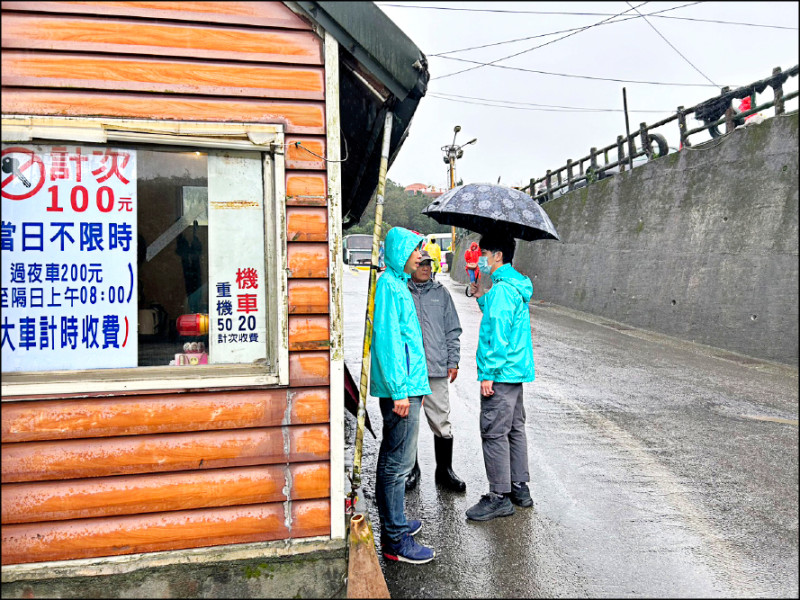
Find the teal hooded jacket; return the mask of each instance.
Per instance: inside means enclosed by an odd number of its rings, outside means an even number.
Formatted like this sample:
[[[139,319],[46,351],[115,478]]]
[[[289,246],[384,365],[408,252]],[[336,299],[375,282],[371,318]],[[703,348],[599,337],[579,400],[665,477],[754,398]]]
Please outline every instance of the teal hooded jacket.
[[[370,373],[370,395],[377,397],[390,398],[397,400],[431,393],[421,330],[413,299],[408,288],[409,275],[404,272],[404,267],[410,255],[427,238],[402,227],[394,227],[387,234],[385,241],[385,259],[386,269],[376,282]]]
[[[493,287],[476,300],[483,314],[480,326],[477,358],[478,379],[482,381],[487,380],[505,383],[517,383],[533,381],[535,377],[532,344],[531,324],[528,303],[532,297],[533,287],[529,278],[521,274],[508,263],[493,271],[492,276]]]

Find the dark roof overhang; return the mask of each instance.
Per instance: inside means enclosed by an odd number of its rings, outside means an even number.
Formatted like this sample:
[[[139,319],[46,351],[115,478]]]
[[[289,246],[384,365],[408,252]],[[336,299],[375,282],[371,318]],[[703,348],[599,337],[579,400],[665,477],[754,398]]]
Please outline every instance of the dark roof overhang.
[[[342,143],[341,155],[348,158],[342,165],[342,205],[343,227],[348,227],[358,222],[377,187],[383,128],[386,112],[392,110],[393,123],[389,154],[389,166],[393,162],[408,134],[412,118],[421,99],[426,93],[429,76],[426,56],[373,2],[302,2],[293,3],[336,39],[340,46],[339,59],[340,116]]]

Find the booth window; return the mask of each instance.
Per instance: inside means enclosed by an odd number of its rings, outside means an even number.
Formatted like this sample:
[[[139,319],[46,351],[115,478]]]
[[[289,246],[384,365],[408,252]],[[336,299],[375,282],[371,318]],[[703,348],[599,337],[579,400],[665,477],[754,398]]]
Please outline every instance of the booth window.
[[[125,381],[125,388],[164,388],[164,380],[192,379],[192,387],[214,386],[221,377],[256,377],[262,384],[266,375],[279,384],[279,335],[282,330],[280,271],[283,257],[276,222],[276,164],[272,152],[227,149],[157,144],[34,142],[2,144],[2,373],[5,382],[61,379],[79,384],[95,379],[95,389],[114,388],[110,381]]]

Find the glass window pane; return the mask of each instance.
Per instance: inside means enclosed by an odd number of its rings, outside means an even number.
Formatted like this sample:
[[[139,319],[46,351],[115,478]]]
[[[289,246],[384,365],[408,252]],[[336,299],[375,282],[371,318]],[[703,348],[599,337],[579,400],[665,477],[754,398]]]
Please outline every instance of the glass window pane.
[[[262,153],[203,151],[149,147],[106,147],[90,145],[3,145],[2,183],[2,372],[70,370],[178,365],[187,367],[228,363],[251,363],[268,358],[263,173]]]

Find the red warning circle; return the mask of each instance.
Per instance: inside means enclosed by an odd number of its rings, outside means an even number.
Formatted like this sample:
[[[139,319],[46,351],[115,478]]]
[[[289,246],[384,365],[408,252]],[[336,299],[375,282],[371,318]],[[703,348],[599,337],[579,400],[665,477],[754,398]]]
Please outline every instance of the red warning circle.
[[[32,150],[20,147],[10,147],[2,150],[2,180],[0,192],[3,198],[16,201],[24,200],[33,196],[42,188],[45,180],[45,165],[41,158]]]

